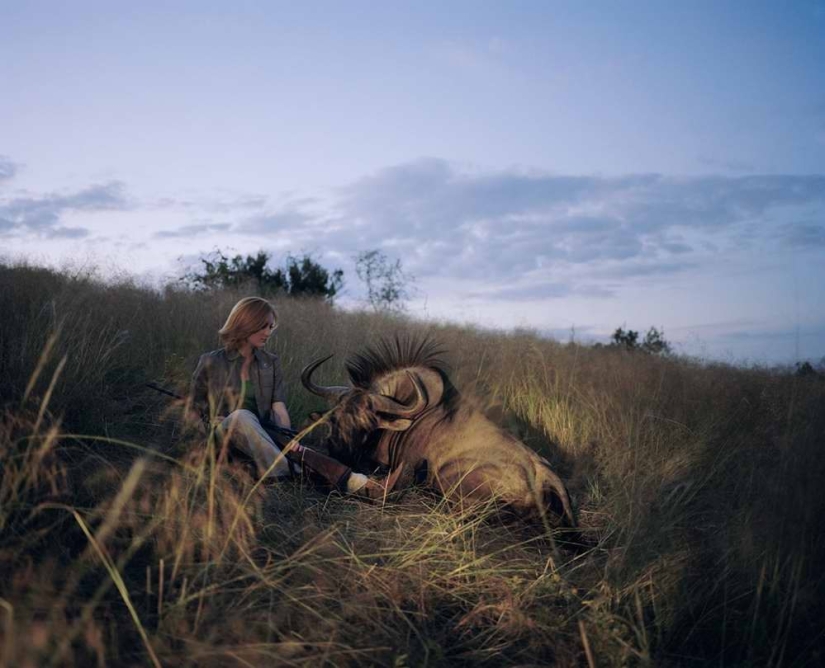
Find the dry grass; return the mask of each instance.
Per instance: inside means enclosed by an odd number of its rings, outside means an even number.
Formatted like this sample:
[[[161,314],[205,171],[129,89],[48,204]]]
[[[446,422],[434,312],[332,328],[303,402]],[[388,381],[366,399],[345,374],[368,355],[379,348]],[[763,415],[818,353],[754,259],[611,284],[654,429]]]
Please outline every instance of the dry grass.
[[[825,383],[765,369],[740,369],[560,344],[524,334],[504,335],[339,311],[317,302],[282,302],[277,347],[290,379],[313,357],[334,352],[337,357],[321,370],[321,382],[343,380],[343,359],[365,341],[400,331],[428,329],[448,348],[456,382],[487,399],[492,416],[549,457],[568,484],[578,506],[585,547],[576,549],[538,531],[500,523],[494,514],[465,513],[422,491],[411,491],[379,506],[319,493],[296,482],[264,490],[241,464],[224,461],[218,444],[178,427],[179,408],[141,386],[150,379],[184,390],[198,353],[216,346],[214,333],[239,294],[152,293],[131,284],[103,285],[87,276],[68,276],[24,266],[0,268],[0,306],[8,316],[0,328],[0,665],[299,665],[688,665],[818,665],[823,659],[825,539],[820,528],[824,508]],[[297,418],[321,406],[293,384],[289,410]]]

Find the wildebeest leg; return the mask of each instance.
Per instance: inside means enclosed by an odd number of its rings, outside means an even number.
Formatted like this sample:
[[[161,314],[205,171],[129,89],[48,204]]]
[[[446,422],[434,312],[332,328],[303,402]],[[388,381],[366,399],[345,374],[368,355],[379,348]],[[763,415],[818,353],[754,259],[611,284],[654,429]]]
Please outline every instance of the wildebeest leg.
[[[577,527],[577,522],[568,491],[561,480],[543,460],[537,471],[537,478],[540,482],[541,492],[543,499],[542,509],[551,513],[556,517],[559,525],[569,528]]]
[[[498,467],[480,465],[475,461],[456,460],[441,466],[434,474],[434,484],[445,497],[453,500],[466,501],[476,504],[489,501],[497,496],[496,473]]]
[[[535,477],[527,468],[509,469],[505,472],[499,465],[483,465],[474,460],[455,460],[441,466],[434,476],[434,485],[447,497],[455,500],[470,501],[477,504],[491,501],[497,498],[502,502],[502,510],[527,520],[548,523],[553,527],[562,526],[572,528],[577,526],[567,491],[560,479],[546,466],[538,465]]]

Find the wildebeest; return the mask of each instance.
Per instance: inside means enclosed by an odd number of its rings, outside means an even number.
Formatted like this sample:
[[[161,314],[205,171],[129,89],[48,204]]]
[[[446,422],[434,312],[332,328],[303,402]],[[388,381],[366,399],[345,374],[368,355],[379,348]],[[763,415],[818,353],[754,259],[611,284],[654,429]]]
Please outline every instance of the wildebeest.
[[[314,360],[302,371],[302,383],[310,392],[336,403],[327,419],[330,429],[328,447],[331,455],[354,467],[382,465],[393,471],[403,465],[405,471],[400,480],[401,486],[422,481],[450,497],[482,502],[496,496],[506,509],[518,515],[543,517],[552,525],[574,527],[576,523],[568,491],[547,460],[485,417],[476,400],[462,396],[450,381],[442,350],[431,338],[410,338],[385,339],[348,359],[346,365],[351,386],[323,387],[312,381],[312,375],[329,357]]]

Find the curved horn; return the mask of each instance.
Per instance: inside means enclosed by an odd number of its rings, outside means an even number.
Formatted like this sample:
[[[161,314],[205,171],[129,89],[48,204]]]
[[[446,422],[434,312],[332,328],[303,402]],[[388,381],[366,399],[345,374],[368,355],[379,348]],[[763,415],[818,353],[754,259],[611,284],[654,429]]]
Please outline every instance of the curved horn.
[[[334,356],[329,354],[329,356],[317,359],[303,368],[301,376],[301,382],[308,391],[329,401],[336,401],[343,394],[349,391],[350,387],[340,386],[330,386],[328,387],[316,385],[311,379],[313,372],[322,364]]]
[[[406,372],[412,382],[417,396],[411,405],[406,405],[387,395],[375,394],[371,395],[373,407],[376,411],[386,413],[398,418],[409,418],[413,417],[421,411],[427,403],[426,394],[417,376],[409,371]]]

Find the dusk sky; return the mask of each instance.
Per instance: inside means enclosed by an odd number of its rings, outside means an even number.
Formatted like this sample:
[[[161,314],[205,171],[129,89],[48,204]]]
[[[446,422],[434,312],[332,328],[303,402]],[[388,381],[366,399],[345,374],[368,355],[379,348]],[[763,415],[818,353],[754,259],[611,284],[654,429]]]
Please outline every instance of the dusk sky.
[[[379,249],[417,279],[409,311],[414,317],[508,328],[528,327],[559,338],[606,342],[615,327],[662,327],[678,353],[736,362],[787,363],[825,358],[825,1],[784,2],[481,2],[31,2],[0,0],[0,257],[60,267],[97,265],[105,276],[122,272],[153,282],[176,277],[214,248],[233,254],[267,250],[280,265],[288,254],[312,253],[325,267],[345,269],[344,307],[364,297],[352,261],[359,251]]]

